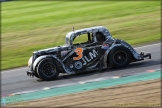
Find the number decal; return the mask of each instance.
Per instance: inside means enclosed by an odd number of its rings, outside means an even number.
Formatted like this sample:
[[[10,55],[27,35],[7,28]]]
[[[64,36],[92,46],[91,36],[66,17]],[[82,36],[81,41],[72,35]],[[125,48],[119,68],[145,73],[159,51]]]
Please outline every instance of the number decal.
[[[73,57],[73,60],[80,60],[82,58],[83,54],[82,55],[83,51],[83,48],[76,48],[75,51],[78,56],[77,57]]]

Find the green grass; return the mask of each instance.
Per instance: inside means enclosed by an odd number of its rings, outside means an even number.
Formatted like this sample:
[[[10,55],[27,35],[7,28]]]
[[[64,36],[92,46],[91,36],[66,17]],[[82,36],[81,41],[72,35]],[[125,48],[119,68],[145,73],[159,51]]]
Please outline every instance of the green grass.
[[[114,38],[122,39],[126,41],[132,45],[137,45],[147,43],[160,41],[160,2],[138,2],[132,1],[128,2],[124,1],[120,2],[92,1],[85,1],[87,2],[79,1],[62,2],[42,1],[38,2],[30,1],[16,1],[12,2],[3,2],[1,11],[2,19],[1,17],[2,30],[1,36],[2,54],[1,58],[2,62],[2,70],[15,67],[26,66],[27,62],[33,51],[58,45],[64,44],[65,37],[66,33],[72,30],[72,26],[76,29],[80,29],[86,27],[96,26],[101,25],[107,27],[111,33]]]

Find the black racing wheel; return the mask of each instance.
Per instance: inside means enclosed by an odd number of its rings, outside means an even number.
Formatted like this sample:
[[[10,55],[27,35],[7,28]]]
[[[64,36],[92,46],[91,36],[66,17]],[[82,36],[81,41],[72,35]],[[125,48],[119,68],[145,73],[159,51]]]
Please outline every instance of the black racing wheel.
[[[38,65],[37,69],[37,73],[41,79],[48,81],[53,80],[57,78],[59,74],[58,67],[56,63],[52,58],[47,58],[49,59],[43,59]]]
[[[131,60],[131,54],[129,50],[125,47],[121,46],[116,46],[118,47],[115,47],[111,50],[109,54],[108,61],[109,63],[108,64],[113,68],[119,68],[126,67],[128,64],[129,66],[129,64]]]

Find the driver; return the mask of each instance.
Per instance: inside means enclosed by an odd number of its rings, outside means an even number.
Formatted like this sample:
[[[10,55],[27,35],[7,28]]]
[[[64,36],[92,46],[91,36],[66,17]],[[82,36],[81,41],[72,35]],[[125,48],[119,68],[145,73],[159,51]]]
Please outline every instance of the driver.
[[[105,36],[100,32],[96,32],[96,38],[98,42],[104,42],[105,40]]]

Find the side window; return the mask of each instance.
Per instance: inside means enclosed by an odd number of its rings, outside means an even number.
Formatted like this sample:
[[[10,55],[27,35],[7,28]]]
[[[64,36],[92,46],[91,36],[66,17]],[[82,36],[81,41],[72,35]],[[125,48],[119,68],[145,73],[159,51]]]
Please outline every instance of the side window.
[[[88,35],[87,34],[83,34],[79,36],[78,36],[74,39],[72,43],[75,44],[80,43],[84,43],[88,41]]]

